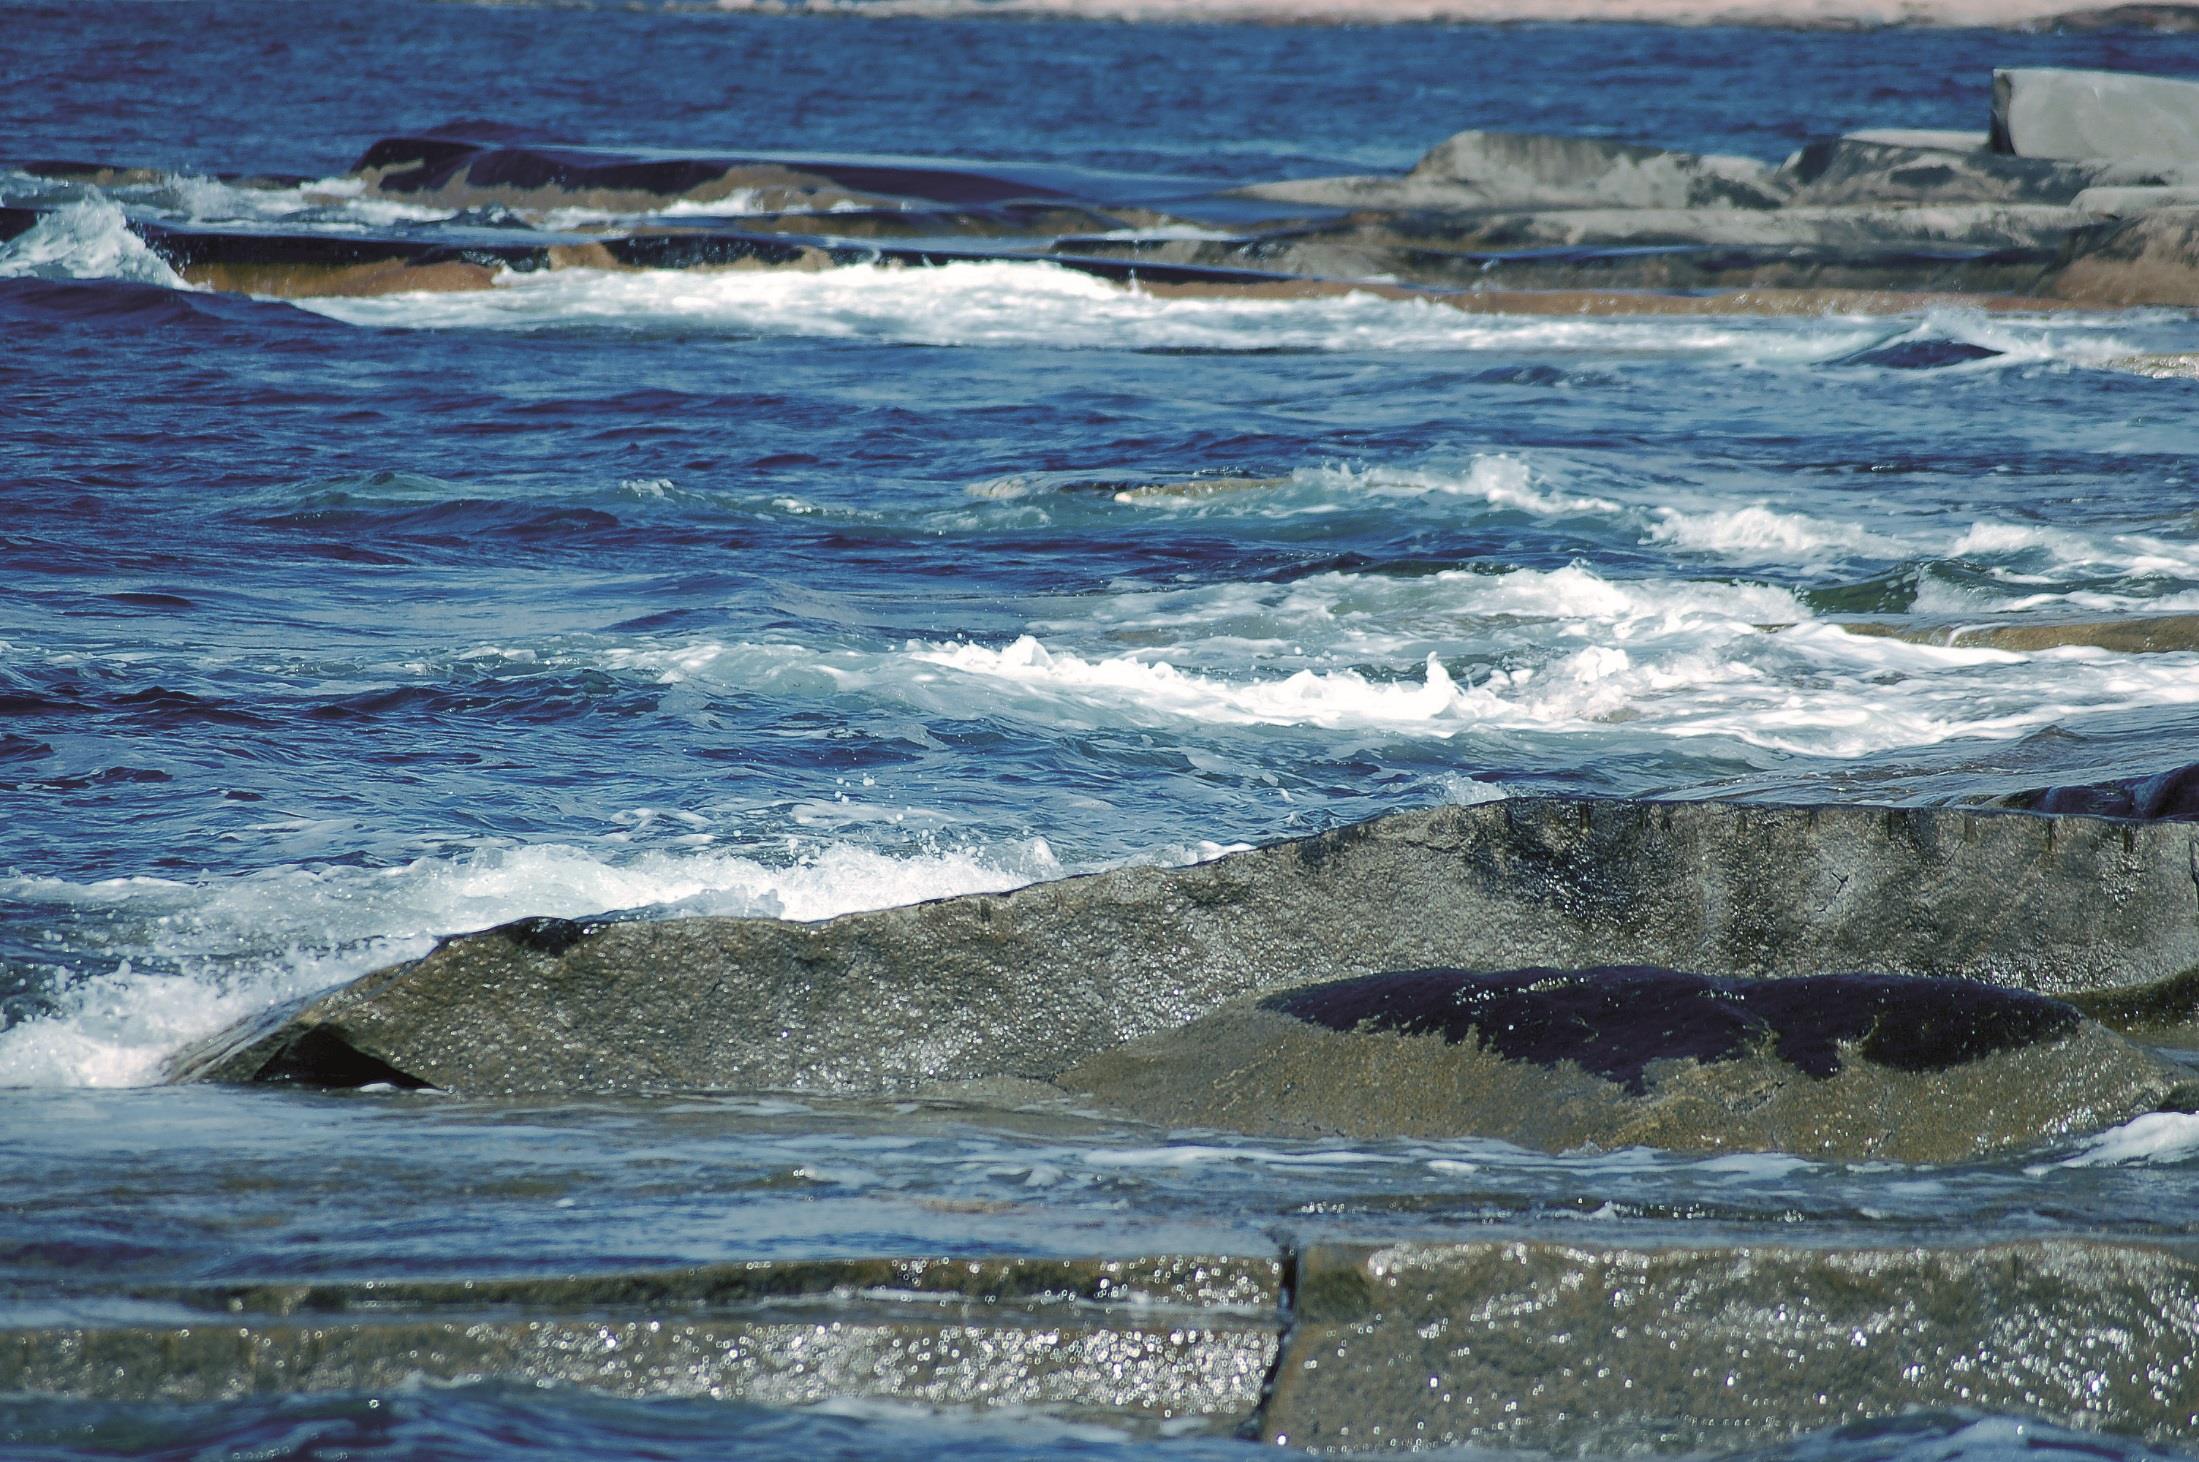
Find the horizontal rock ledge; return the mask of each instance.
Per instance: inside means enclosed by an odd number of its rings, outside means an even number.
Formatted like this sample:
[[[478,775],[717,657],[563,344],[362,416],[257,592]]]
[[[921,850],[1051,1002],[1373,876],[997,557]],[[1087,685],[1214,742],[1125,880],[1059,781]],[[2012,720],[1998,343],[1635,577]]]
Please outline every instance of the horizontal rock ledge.
[[[421,1084],[473,1093],[783,1088],[854,1094],[996,1079],[1052,1080],[1083,1059],[1186,1024],[1236,998],[1385,970],[1651,965],[1712,975],[1779,976],[1839,971],[1957,976],[2050,995],[2142,988],[2199,967],[2199,826],[2008,812],[1530,798],[1397,814],[1179,869],[1140,867],[810,923],[728,918],[592,923],[541,918],[449,940],[429,954],[248,1022],[179,1055],[171,1080]]]

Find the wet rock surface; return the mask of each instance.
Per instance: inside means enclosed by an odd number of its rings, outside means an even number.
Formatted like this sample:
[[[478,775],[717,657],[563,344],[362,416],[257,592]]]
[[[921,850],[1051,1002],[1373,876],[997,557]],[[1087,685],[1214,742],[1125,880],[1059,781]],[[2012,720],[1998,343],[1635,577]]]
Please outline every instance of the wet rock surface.
[[[2138,987],[2199,967],[2199,845],[2190,826],[2005,813],[1526,800],[1400,814],[1182,869],[1137,868],[807,924],[723,917],[585,925],[548,953],[535,927],[457,937],[430,954],[227,1032],[177,1059],[177,1080],[317,1080],[295,1051],[310,1032],[323,1056],[342,1049],[438,1088],[471,1092],[787,1088],[856,1092],[995,1077],[1050,1081],[1081,1060],[1193,1021],[1233,999],[1326,980],[1412,968],[1587,968],[1630,962],[1732,977],[1847,972],[1952,975],[2045,994]]]

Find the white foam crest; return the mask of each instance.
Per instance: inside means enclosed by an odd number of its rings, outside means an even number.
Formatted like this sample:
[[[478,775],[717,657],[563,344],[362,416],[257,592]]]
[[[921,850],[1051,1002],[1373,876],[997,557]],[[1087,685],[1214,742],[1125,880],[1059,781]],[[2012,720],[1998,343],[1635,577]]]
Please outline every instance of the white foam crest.
[[[1880,558],[1901,557],[1910,546],[1854,524],[1831,521],[1758,503],[1732,509],[1689,511],[1674,506],[1654,509],[1644,541],[1731,558],[1817,564],[1857,556]]]
[[[386,963],[420,956],[433,942],[420,940],[379,942],[342,952],[297,950],[289,956],[226,969],[204,961],[178,971],[138,969],[127,959],[116,970],[71,984],[56,1013],[23,1021],[0,1032],[0,1087],[118,1087],[157,1084],[169,1057],[183,1048],[273,1005],[312,993]]]
[[[1518,569],[1494,574],[1455,569],[1418,577],[1336,573],[1314,575],[1282,585],[1244,583],[1070,600],[1077,616],[1036,620],[1031,627],[1043,633],[1100,634],[1207,660],[1251,654],[1337,657],[1355,662],[1463,650],[1495,652],[1520,646],[1519,620],[1546,622],[1552,627],[1536,639],[1568,638],[1626,644],[1678,636],[1702,646],[1813,617],[1791,592],[1771,586],[1713,581],[1607,579],[1578,562],[1555,570]]]
[[[1978,521],[1956,538],[1947,551],[1952,558],[2043,560],[2052,568],[2069,571],[2109,572],[2121,577],[2199,579],[2199,541],[2175,540],[2135,533],[2097,535],[2041,525]]]
[[[305,995],[384,964],[425,954],[436,936],[538,914],[573,917],[643,907],[808,920],[971,892],[1004,890],[1064,871],[1042,840],[1015,847],[896,855],[838,843],[772,862],[733,852],[685,851],[614,858],[568,844],[492,847],[385,868],[293,867],[199,883],[139,878],[80,884],[41,878],[0,879],[0,899],[103,916],[112,934],[107,946],[130,955],[114,972],[71,983],[57,1012],[0,1031],[0,1085],[144,1085],[176,1050],[280,1001]]]
[[[2183,1162],[2199,1156],[2199,1115],[2171,1112],[2149,1113],[2087,1139],[2073,1155],[2054,1163],[2036,1165],[2025,1170],[2032,1176],[2041,1176],[2055,1168],[2077,1168],[2126,1165],[2150,1165]]]
[[[736,187],[720,199],[707,202],[682,198],[655,209],[627,211],[582,207],[563,207],[541,211],[516,210],[538,226],[553,231],[599,228],[605,225],[651,218],[699,218],[744,216],[757,214],[814,212],[819,210],[774,209],[761,189]]]
[[[1447,736],[1478,692],[1458,686],[1436,656],[1428,656],[1421,680],[1375,681],[1352,669],[1323,673],[1303,670],[1282,679],[1231,682],[1184,672],[1167,663],[1124,656],[1089,659],[1066,651],[1056,653],[1028,634],[998,650],[971,643],[913,650],[911,659],[977,680],[993,682],[1019,701],[1052,703],[1065,710],[1097,707],[1136,720],[1189,718],[1213,724],[1279,726],[1429,728]]]
[[[122,208],[109,199],[94,196],[54,209],[21,235],[0,246],[0,277],[32,277],[46,279],[118,279],[173,288],[187,288],[182,278],[129,228]]]
[[[639,328],[716,329],[738,334],[879,339],[917,344],[1078,348],[1373,351],[1584,349],[1686,354],[1814,354],[1823,348],[1809,324],[1472,315],[1427,300],[1386,298],[1365,292],[1301,299],[1159,296],[1041,261],[962,262],[933,267],[861,265],[815,271],[558,270],[500,274],[490,290],[307,300],[299,305],[349,322],[382,327],[534,329],[612,324]]]
[[[145,192],[144,203],[201,224],[263,223],[305,221],[321,226],[385,227],[392,224],[444,222],[456,217],[458,210],[365,196],[358,179],[334,177],[286,187],[254,187],[196,175],[178,175]]]
[[[2061,591],[2047,590],[2005,591],[1989,585],[1956,583],[1928,570],[1920,578],[1909,612],[1927,616],[1956,616],[1970,614],[2017,614],[2038,610],[2076,610],[2103,615],[2188,613],[2199,611],[2199,589],[2152,595],[2120,594],[2088,589]]]
[[[2138,352],[2141,348],[2119,335],[2106,333],[2096,321],[2072,322],[2049,316],[1992,316],[1981,311],[1943,308],[1927,312],[1919,326],[1903,339],[1945,339],[1998,352],[1996,356],[1945,368],[1958,371],[1991,370],[2038,363],[2062,363],[2093,367]]]
[[[1777,633],[1629,648],[1595,643],[1537,664],[1518,663],[1463,685],[1430,653],[1418,679],[1378,679],[1353,668],[1247,680],[1195,673],[1130,655],[1095,659],[1053,651],[1028,636],[1000,649],[964,645],[913,651],[911,659],[991,687],[998,709],[1050,721],[1196,721],[1203,724],[1369,730],[1447,738],[1472,728],[1542,736],[1717,737],[1766,749],[1842,758],[1967,738],[2007,739],[2089,716],[2199,705],[2199,677],[2191,655],[2119,656],[2091,650],[2059,650],[2028,656],[1986,649],[1916,645],[1849,635],[1834,627],[1809,622]],[[932,689],[930,697],[968,708],[968,689]]]
[[[1388,496],[1454,497],[1477,501],[1495,509],[1516,511],[1551,519],[1622,512],[1621,504],[1599,496],[1572,494],[1536,487],[1531,465],[1510,455],[1494,454],[1474,457],[1463,472],[1423,468],[1378,467],[1366,469],[1330,467],[1299,474],[1300,480],[1366,494]]]

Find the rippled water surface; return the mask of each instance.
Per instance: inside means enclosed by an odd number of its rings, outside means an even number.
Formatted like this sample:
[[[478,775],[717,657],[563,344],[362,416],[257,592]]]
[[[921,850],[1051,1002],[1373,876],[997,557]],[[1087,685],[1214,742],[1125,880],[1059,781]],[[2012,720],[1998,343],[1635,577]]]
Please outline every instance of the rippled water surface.
[[[122,227],[124,216],[349,231],[452,227],[449,211],[370,202],[327,187],[375,137],[462,119],[585,144],[939,155],[1239,181],[1403,166],[1462,126],[1575,131],[1779,157],[1805,138],[1859,125],[1982,126],[1987,67],[2015,62],[2199,70],[2199,38],[1618,29],[1287,29],[904,22],[416,5],[0,5],[1,202],[59,207],[0,259],[0,1083],[17,1088],[0,1129],[0,1266],[18,1313],[71,1314],[72,1274],[125,1264],[172,1276],[906,1251],[976,1239],[1012,1252],[1122,1249],[1161,1229],[1257,1247],[1285,1224],[1467,1230],[1576,1223],[1658,1231],[1927,1234],[1958,1214],[2008,1233],[2185,1232],[2198,1146],[2181,1127],[1946,1175],[1382,1147],[1363,1159],[1059,1123],[791,1109],[477,1109],[426,1100],[67,1091],[146,1083],[174,1048],[237,1017],[514,915],[632,910],[821,916],[1138,861],[1180,862],[1390,809],[1535,791],[1936,804],[2187,765],[2199,743],[2199,655],[1938,648],[1847,633],[1835,621],[2199,612],[2199,437],[2191,382],[2132,373],[2129,356],[2199,350],[2184,312],[1671,320],[1471,316],[1420,300],[1172,298],[1025,262],[793,273],[508,275],[489,291],[290,303],[191,291]],[[476,1388],[206,1408],[29,1406],[0,1412],[0,1445],[33,1457],[204,1445],[400,1456],[412,1448],[702,1456],[730,1424],[748,1456],[1003,1454],[1215,1447],[847,1410],[789,1416]],[[2075,1446],[1999,1418],[1944,1417],[1807,1445],[1797,1456],[1968,1457]],[[108,160],[158,175],[105,188],[53,183],[8,164]],[[295,174],[299,185],[239,190],[213,173]]]

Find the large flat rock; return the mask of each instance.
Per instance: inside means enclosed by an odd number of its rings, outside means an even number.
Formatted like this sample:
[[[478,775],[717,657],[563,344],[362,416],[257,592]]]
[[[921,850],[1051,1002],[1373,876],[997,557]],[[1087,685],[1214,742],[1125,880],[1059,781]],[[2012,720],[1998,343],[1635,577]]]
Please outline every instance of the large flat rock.
[[[858,1092],[992,1078],[1050,1080],[1085,1058],[1188,1023],[1238,997],[1385,970],[1643,964],[1715,975],[1776,976],[1842,971],[1956,975],[2051,994],[2142,986],[2199,966],[2199,828],[1993,812],[1521,799],[1398,814],[1180,869],[1136,868],[810,923],[720,917],[594,924],[538,919],[448,941],[431,953],[231,1030],[177,1058],[171,1074],[181,1080],[407,1081],[467,1092],[783,1088]]]
[[[1998,69],[1993,74],[1991,136],[1995,150],[2030,159],[2199,159],[2199,83],[2132,73],[2045,68]]]

